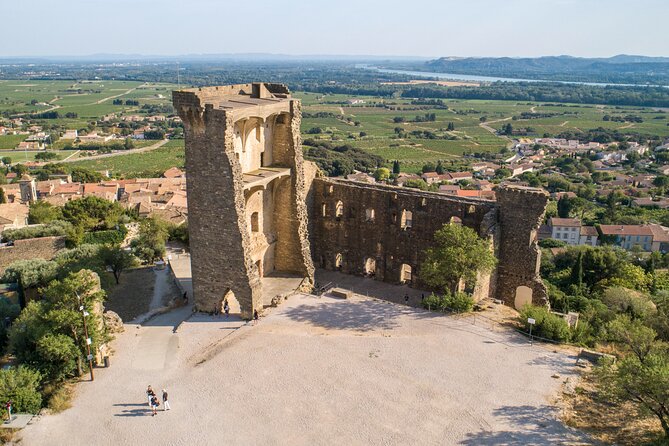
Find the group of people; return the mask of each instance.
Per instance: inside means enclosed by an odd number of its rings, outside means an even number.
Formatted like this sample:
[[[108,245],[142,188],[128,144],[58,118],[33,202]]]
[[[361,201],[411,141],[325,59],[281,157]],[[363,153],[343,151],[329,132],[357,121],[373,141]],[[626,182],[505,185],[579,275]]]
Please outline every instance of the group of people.
[[[152,416],[155,416],[157,414],[157,410],[160,405],[160,402],[158,398],[151,385],[149,385],[146,392],[149,406],[152,412]],[[168,394],[166,389],[162,389],[162,398],[163,410],[166,411],[171,409],[168,399]]]

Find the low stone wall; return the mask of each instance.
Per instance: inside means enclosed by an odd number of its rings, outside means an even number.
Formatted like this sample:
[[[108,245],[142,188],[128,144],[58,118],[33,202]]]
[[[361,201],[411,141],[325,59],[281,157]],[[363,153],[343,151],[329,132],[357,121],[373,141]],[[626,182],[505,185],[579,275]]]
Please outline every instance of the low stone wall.
[[[19,260],[41,259],[50,260],[55,256],[57,252],[65,248],[65,237],[43,237],[20,240],[16,240],[12,246],[8,246],[0,247],[0,274],[4,273],[5,268],[12,263]]]

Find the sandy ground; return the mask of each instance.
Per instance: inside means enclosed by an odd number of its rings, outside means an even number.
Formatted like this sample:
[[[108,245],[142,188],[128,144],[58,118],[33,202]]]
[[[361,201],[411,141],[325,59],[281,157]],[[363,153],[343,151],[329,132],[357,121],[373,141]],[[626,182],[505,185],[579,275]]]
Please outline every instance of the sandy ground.
[[[537,344],[530,346],[525,338],[507,331],[493,331],[460,319],[361,296],[346,300],[295,294],[253,326],[232,317],[194,315],[188,319],[190,308],[184,307],[156,318],[143,326],[128,325],[113,345],[116,351],[110,369],[98,369],[95,382],[79,383],[73,407],[61,414],[45,416],[22,431],[22,445],[133,445],[147,443],[165,445],[281,444],[292,445],[448,445],[452,444],[483,445],[571,444],[584,438],[558,422],[550,401],[566,377],[575,375],[574,358]],[[147,385],[169,390],[172,410],[150,417],[144,393]],[[550,377],[559,372],[560,380]]]

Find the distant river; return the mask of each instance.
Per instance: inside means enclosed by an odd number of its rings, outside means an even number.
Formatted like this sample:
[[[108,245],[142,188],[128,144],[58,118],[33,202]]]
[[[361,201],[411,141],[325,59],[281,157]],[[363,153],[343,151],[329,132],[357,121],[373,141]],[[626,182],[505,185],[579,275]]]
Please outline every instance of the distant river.
[[[484,82],[549,82],[565,84],[571,84],[595,86],[629,86],[633,87],[646,86],[659,86],[657,85],[633,84],[599,83],[593,82],[562,81],[539,79],[530,79],[508,78],[474,75],[447,73],[385,69],[381,69],[377,67],[366,64],[357,64],[356,68],[366,69],[389,74],[400,74],[420,78],[433,78],[445,80]],[[669,88],[666,84],[664,88]]]

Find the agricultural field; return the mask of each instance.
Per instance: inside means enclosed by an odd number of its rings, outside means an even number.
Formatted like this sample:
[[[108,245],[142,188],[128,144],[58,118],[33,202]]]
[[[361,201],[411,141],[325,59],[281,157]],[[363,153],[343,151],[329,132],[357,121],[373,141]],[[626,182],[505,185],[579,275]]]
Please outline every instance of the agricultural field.
[[[25,140],[29,135],[0,135],[0,150],[12,150],[18,146],[18,144]]]
[[[296,93],[303,102],[303,115],[302,128],[303,138],[319,139],[338,144],[346,143],[378,155],[389,161],[398,159],[406,170],[418,170],[426,161],[449,160],[467,153],[496,152],[510,143],[508,138],[493,133],[509,123],[515,128],[530,128],[529,138],[542,137],[547,134],[553,136],[566,131],[584,131],[598,127],[665,137],[669,137],[669,114],[649,108],[559,104],[548,103],[484,100],[443,100],[444,107],[434,107],[423,105],[412,105],[410,99],[372,97],[366,96],[325,95],[312,93]],[[635,116],[641,118],[642,122],[628,122],[604,121],[604,115],[615,117]],[[415,122],[415,117],[434,113],[436,120],[427,122]],[[415,131],[428,131],[433,133],[435,140],[411,135]],[[361,99],[366,103],[352,105],[348,103],[348,99]],[[314,128],[320,128],[322,133],[310,134]],[[395,128],[402,130],[406,137],[400,137]],[[404,122],[394,122],[395,117],[404,118]],[[447,130],[449,123],[453,123],[453,130]],[[315,118],[316,113],[327,114]],[[523,118],[523,113],[530,114],[528,118]]]
[[[1,80],[0,85],[0,113],[25,114],[55,111],[62,115],[70,112],[79,115],[75,119],[42,120],[46,124],[58,124],[64,127],[84,128],[91,120],[96,120],[107,114],[114,113],[121,115],[139,112],[140,106],[113,105],[113,99],[138,100],[140,104],[163,105],[171,104],[171,91],[174,86],[167,84],[158,84],[133,81],[19,81]],[[31,104],[34,101],[48,105]]]
[[[171,140],[160,148],[150,151],[139,153],[135,153],[91,160],[84,160],[75,162],[68,164],[72,167],[82,167],[98,171],[106,170],[110,170],[112,174],[118,175],[126,178],[141,177],[152,177],[159,176],[166,170],[172,167],[176,167],[183,168],[185,163],[184,150],[184,140]]]
[[[399,160],[404,171],[417,171],[427,162],[454,160],[465,154],[498,152],[512,142],[509,138],[494,133],[509,123],[516,129],[529,128],[528,138],[556,135],[566,131],[583,131],[600,127],[669,138],[669,113],[646,108],[486,100],[445,100],[439,105],[425,100],[412,104],[412,99],[296,92],[294,96],[302,100],[303,116],[302,126],[303,138],[330,142],[334,145],[349,144],[382,157],[389,162]],[[57,119],[41,119],[36,122],[47,129],[90,128],[91,123],[112,112],[119,116],[139,113],[142,105],[167,106],[171,104],[171,92],[176,85],[133,81],[5,81],[0,81],[0,113],[36,113],[52,109],[62,116]],[[108,168],[118,174],[131,176],[183,164],[182,141],[175,141],[155,151],[118,157],[80,161],[99,170]],[[35,153],[11,152],[27,135],[0,135],[0,153],[18,160],[32,160]],[[59,141],[50,148],[57,150],[65,147],[65,141]],[[126,100],[138,101],[140,105],[125,105]],[[363,103],[349,104],[351,99],[361,99]],[[65,113],[76,113],[76,117],[64,118]],[[427,121],[415,118],[433,114]],[[122,100],[123,104],[113,105],[114,98]],[[136,142],[137,148],[152,142]],[[38,106],[35,101],[50,104]],[[639,119],[623,121],[631,116]],[[60,160],[71,154],[61,154]],[[604,120],[606,115],[613,119]]]

